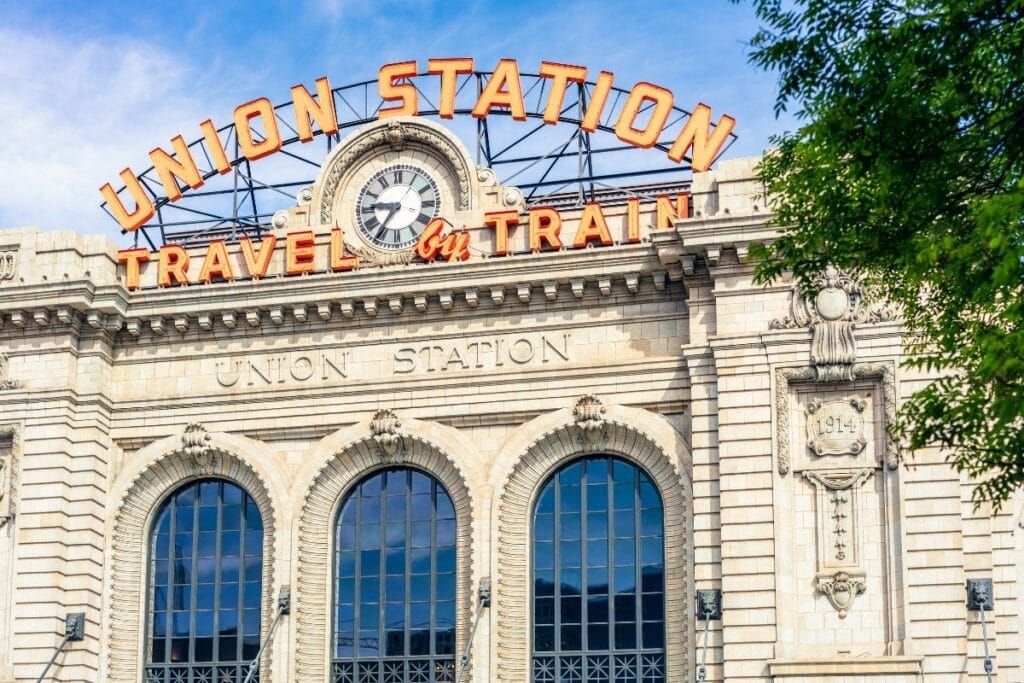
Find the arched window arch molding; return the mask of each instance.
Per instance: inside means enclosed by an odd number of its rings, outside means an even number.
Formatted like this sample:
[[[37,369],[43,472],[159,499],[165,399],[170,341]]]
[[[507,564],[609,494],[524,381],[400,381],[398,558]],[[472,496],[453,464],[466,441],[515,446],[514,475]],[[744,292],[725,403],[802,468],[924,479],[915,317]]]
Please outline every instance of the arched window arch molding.
[[[456,431],[438,424],[406,418],[400,420],[388,411],[380,411],[378,415],[324,438],[310,453],[306,464],[297,476],[293,497],[299,520],[295,547],[302,557],[296,559],[297,570],[294,590],[293,681],[328,680],[333,628],[331,581],[333,577],[334,523],[342,501],[353,486],[370,474],[383,468],[404,465],[422,470],[435,478],[446,488],[455,508],[457,523],[457,606],[456,649],[457,657],[465,646],[477,604],[474,598],[477,580],[474,546],[477,504],[472,495],[487,483],[482,468],[472,460],[474,446]],[[373,422],[383,413],[394,429],[389,433],[400,438],[393,453],[387,452],[392,446],[383,446],[379,428]]]
[[[531,596],[529,581],[531,524],[533,505],[543,483],[562,465],[588,455],[613,454],[641,467],[653,480],[661,492],[664,507],[665,583],[667,682],[676,683],[692,680],[693,642],[693,580],[691,455],[688,443],[665,418],[638,408],[612,405],[602,407],[600,431],[587,435],[572,407],[540,416],[520,426],[507,440],[495,459],[497,466],[490,480],[499,502],[492,507],[494,537],[495,612],[493,617],[496,631],[492,641],[501,645],[493,650],[498,681],[529,681],[530,650]]]
[[[108,589],[104,612],[103,639],[107,654],[103,661],[106,669],[101,678],[112,683],[139,683],[145,657],[146,570],[149,548],[149,535],[156,512],[169,495],[186,483],[202,478],[213,477],[228,480],[244,488],[258,506],[264,525],[263,572],[263,603],[261,607],[261,633],[267,634],[276,607],[275,560],[281,556],[279,545],[280,505],[287,489],[283,475],[267,466],[272,461],[271,452],[261,442],[222,433],[207,433],[199,427],[204,440],[201,458],[187,451],[183,433],[174,434],[148,445],[126,458],[112,486],[108,500],[105,563]],[[261,671],[271,671],[273,648],[267,648],[261,661]]]

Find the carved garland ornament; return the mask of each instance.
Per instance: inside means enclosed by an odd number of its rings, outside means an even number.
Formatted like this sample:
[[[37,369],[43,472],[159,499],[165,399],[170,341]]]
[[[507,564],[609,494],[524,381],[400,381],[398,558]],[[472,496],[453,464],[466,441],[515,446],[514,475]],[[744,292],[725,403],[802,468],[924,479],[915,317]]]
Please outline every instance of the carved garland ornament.
[[[829,382],[848,381],[853,379],[853,366],[856,361],[857,352],[854,331],[857,323],[880,322],[893,319],[896,315],[892,306],[885,304],[864,305],[864,289],[861,283],[851,275],[832,266],[828,266],[825,271],[817,275],[812,281],[816,295],[812,298],[798,286],[794,286],[791,295],[791,314],[770,323],[770,329],[809,328],[812,332],[810,357],[816,381]]]
[[[539,437],[521,452],[508,479],[496,488],[500,493],[497,539],[498,572],[495,595],[497,625],[496,640],[498,644],[497,680],[509,682],[526,681],[529,677],[530,624],[529,551],[531,508],[534,494],[552,471],[575,458],[598,452],[618,455],[642,467],[660,490],[664,506],[665,580],[666,630],[671,636],[666,644],[668,681],[685,681],[691,673],[687,653],[692,644],[687,638],[692,626],[692,596],[688,573],[690,530],[687,523],[691,502],[684,494],[683,479],[676,467],[674,457],[666,452],[649,436],[634,425],[604,419],[605,441],[600,449],[581,445],[577,411],[573,420]],[[585,397],[577,402],[593,415],[595,411],[593,397]]]

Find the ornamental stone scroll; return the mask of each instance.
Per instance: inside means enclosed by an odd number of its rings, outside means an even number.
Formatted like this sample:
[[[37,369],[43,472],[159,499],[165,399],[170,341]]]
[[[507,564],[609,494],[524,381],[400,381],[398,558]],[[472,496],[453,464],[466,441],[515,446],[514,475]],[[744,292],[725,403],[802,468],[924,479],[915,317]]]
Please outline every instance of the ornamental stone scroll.
[[[848,273],[829,265],[812,280],[813,296],[798,285],[793,287],[790,304],[791,314],[770,323],[770,329],[788,329],[809,328],[812,333],[810,358],[816,381],[827,382],[849,381],[854,379],[854,365],[857,359],[855,329],[857,324],[888,321],[895,317],[895,310],[888,304],[866,304],[865,289],[860,280]]]

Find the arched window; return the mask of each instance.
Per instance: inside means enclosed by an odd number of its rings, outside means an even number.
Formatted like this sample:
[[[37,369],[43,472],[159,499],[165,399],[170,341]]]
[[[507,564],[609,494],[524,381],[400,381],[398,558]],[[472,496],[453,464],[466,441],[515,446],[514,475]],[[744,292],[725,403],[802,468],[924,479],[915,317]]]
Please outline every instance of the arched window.
[[[242,683],[249,663],[257,654],[260,642],[263,559],[263,527],[260,513],[253,499],[238,485],[220,479],[205,479],[186,484],[169,496],[157,512],[150,542],[146,683]]]
[[[443,486],[434,478],[416,469],[397,467],[375,472],[352,489],[342,504],[336,523],[335,551],[333,683],[427,683],[454,681],[456,608],[456,519],[453,503]]]
[[[532,604],[533,639],[532,676],[534,682],[634,681],[665,683],[665,629],[663,507],[659,492],[644,471],[619,457],[595,456],[578,460],[561,468],[541,487],[534,512],[532,526]]]

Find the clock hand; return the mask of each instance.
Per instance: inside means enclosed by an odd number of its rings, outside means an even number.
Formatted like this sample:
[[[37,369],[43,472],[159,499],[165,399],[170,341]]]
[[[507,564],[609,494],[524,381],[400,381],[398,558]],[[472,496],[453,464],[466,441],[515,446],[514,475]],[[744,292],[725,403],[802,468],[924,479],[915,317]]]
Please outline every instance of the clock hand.
[[[401,203],[390,205],[388,214],[385,219],[381,223],[381,227],[374,237],[378,239],[383,236],[387,229],[387,224],[397,211],[401,208]]]

